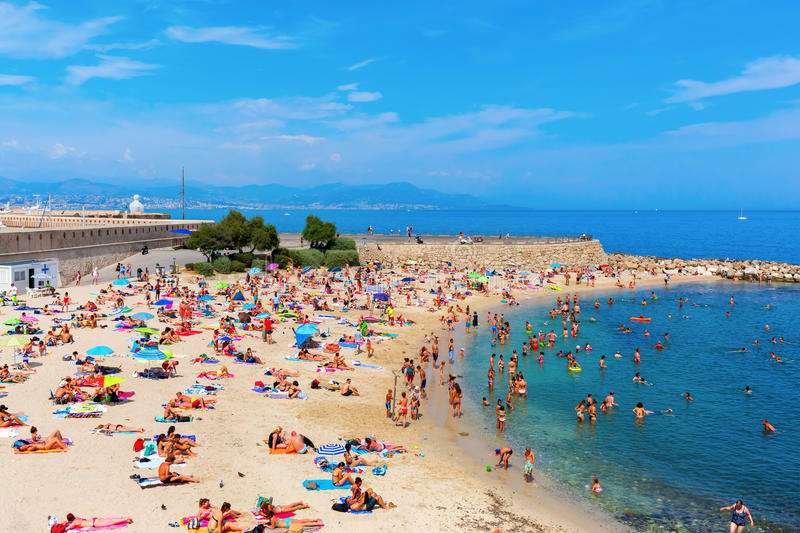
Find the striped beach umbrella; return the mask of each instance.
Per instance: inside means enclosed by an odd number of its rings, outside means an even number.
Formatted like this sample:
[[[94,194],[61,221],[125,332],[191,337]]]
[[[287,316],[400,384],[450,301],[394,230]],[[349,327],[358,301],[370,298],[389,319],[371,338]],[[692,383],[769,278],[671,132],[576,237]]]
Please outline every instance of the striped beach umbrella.
[[[325,444],[320,446],[317,451],[321,455],[339,455],[345,453],[345,448],[343,445],[336,443],[329,444]]]

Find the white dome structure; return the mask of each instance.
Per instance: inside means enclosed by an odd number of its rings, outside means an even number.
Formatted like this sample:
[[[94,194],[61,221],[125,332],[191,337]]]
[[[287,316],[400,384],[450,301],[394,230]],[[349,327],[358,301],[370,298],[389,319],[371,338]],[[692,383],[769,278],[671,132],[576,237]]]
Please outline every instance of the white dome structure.
[[[129,204],[129,208],[128,210],[129,214],[144,214],[144,206],[140,201],[140,197],[138,194],[134,194],[132,202]]]

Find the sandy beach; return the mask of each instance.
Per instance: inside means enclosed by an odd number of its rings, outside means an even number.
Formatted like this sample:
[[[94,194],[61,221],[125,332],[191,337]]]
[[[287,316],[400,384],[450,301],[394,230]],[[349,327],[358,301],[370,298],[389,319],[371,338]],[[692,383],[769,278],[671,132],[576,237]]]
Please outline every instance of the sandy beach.
[[[375,338],[375,357],[368,362],[381,367],[318,374],[316,363],[287,361],[284,357],[296,354],[291,320],[276,325],[274,345],[263,344],[259,332],[244,332],[236,345],[239,350],[250,348],[267,364],[263,366],[236,364],[228,357],[221,358],[236,378],[221,381],[225,389],[218,392],[216,408],[194,412],[195,420],[178,425],[178,433],[197,435],[197,455],[175,471],[197,477],[201,483],[141,489],[130,475],[155,475],[155,471],[133,468],[135,435],[104,435],[91,432],[96,425],[111,423],[144,428],[146,437],[166,430],[167,425],[152,421],[163,412],[162,403],[197,381],[197,374],[220,365],[191,364],[191,357],[212,352],[210,329],[168,347],[179,363],[177,379],[149,380],[132,376],[147,365],[128,356],[132,333],[116,332],[110,318],[99,321],[108,328],[73,328],[76,343],[48,348],[46,357],[31,359],[35,372],[25,383],[6,385],[7,396],[1,400],[12,413],[24,413],[44,436],[57,429],[74,442],[66,453],[19,455],[10,450],[14,438],[6,438],[3,463],[7,482],[0,489],[0,497],[14,511],[0,516],[0,529],[23,531],[46,531],[49,514],[62,518],[69,512],[81,517],[130,516],[134,521],[124,531],[171,531],[169,524],[196,513],[198,498],[206,497],[217,507],[225,501],[246,515],[238,521],[245,531],[256,525],[250,513],[259,496],[272,496],[278,505],[305,500],[311,508],[297,512],[297,518],[321,518],[330,531],[491,531],[623,531],[627,527],[562,494],[542,476],[530,484],[523,484],[520,470],[486,473],[479,454],[489,452],[465,419],[456,421],[446,416],[446,389],[430,378],[431,399],[422,405],[423,418],[402,429],[386,417],[383,402],[404,357],[416,358],[427,332],[446,337],[439,322],[442,312],[428,312],[432,295],[425,293],[448,276],[432,271],[418,285],[418,304],[407,306],[404,298],[397,298],[397,311],[415,325],[401,327],[375,323],[376,329],[397,334],[397,338]],[[348,491],[306,491],[302,480],[330,478],[313,463],[313,455],[270,455],[262,441],[275,426],[298,431],[318,445],[371,435],[383,441],[399,444],[410,450],[379,461],[389,467],[385,476],[365,474],[365,484],[398,507],[362,515],[331,511],[331,502]],[[99,343],[114,348],[115,356],[106,358],[105,365],[121,367],[122,390],[136,392],[131,402],[108,406],[102,418],[56,419],[52,413],[57,407],[47,398],[63,377],[75,374],[75,363],[61,358],[76,349],[80,354]],[[251,390],[255,381],[269,381],[263,370],[269,366],[297,371],[308,400],[270,399]],[[348,397],[322,389],[311,390],[308,385],[313,378],[343,380],[349,377],[362,394]],[[474,295],[455,303],[480,311],[502,305],[495,290],[486,295]],[[92,299],[107,285],[66,287],[75,305]],[[124,303],[135,312],[155,312],[134,289],[142,284],[134,282]],[[355,329],[324,318],[318,327],[337,338]],[[550,290],[514,291],[517,298],[552,298]],[[346,313],[334,309],[330,314],[355,321],[368,312],[354,309]],[[320,294],[319,280],[298,285],[301,292]],[[39,315],[37,324],[46,331],[59,315]],[[21,315],[10,306],[0,308],[1,321]],[[182,275],[180,285],[197,289],[196,276]],[[51,297],[27,301],[30,308],[52,303]],[[347,361],[367,359],[346,349],[341,352]],[[381,275],[396,280],[411,273],[399,270]],[[216,276],[209,284],[224,280],[232,283],[243,276]],[[600,278],[596,288],[610,287],[613,280]],[[2,351],[3,363],[13,360],[10,348]],[[159,330],[168,325],[153,319],[147,324]],[[222,310],[222,296],[213,302],[218,315]],[[593,290],[582,286],[568,288],[570,293]],[[19,438],[27,437],[28,427],[19,427]],[[268,296],[275,287],[266,287],[261,293]],[[109,313],[111,305],[103,305],[99,312]],[[294,274],[289,282],[300,283]],[[398,379],[398,396],[403,387]]]

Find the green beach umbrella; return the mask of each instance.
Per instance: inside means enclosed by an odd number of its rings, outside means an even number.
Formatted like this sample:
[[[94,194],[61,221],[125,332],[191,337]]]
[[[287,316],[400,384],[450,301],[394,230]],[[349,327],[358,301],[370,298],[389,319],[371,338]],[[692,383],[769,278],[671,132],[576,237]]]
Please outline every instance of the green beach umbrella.
[[[229,287],[229,283],[225,282],[219,282],[214,286],[218,289],[225,289]]]
[[[18,335],[11,335],[7,336],[0,337],[0,347],[21,347],[29,342],[28,336]]]

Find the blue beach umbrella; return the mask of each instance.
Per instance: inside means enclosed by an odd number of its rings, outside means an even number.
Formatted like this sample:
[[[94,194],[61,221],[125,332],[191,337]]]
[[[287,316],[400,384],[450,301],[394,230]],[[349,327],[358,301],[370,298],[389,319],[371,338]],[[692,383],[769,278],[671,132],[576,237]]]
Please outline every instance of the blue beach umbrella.
[[[373,300],[380,301],[389,301],[389,295],[385,293],[375,293],[373,296]]]
[[[256,319],[263,319],[268,318],[271,316],[270,313],[260,313],[255,316]]]
[[[256,307],[254,303],[246,303],[241,307],[245,310],[250,310]]]
[[[92,356],[106,356],[110,355],[114,353],[113,349],[107,346],[103,345],[97,345],[87,350],[85,354]]]
[[[245,298],[241,291],[237,291],[233,298],[233,301],[245,301]]]
[[[295,330],[296,344],[297,348],[303,346],[314,334],[318,332],[318,327],[314,324],[303,324]]]
[[[150,313],[144,312],[141,312],[131,315],[131,318],[144,321],[153,319],[154,315]]]
[[[260,273],[262,272],[261,268],[257,267],[252,267],[249,271],[249,272],[251,275],[255,275]]]
[[[317,453],[321,455],[337,455],[345,453],[345,448],[343,445],[336,443],[332,443],[330,444],[323,444],[317,449]]]
[[[174,302],[173,301],[168,299],[160,299],[154,303],[154,305],[159,306],[166,306],[170,305]]]
[[[121,279],[116,279],[112,281],[112,285],[117,286],[126,286],[130,285],[130,281],[128,279],[124,278],[119,278]]]
[[[167,358],[167,354],[158,349],[154,347],[145,347],[138,351],[133,354],[134,358],[142,360],[149,361],[163,360]]]
[[[211,295],[203,295],[199,297],[198,300],[203,301],[207,301],[214,300],[214,297]]]
[[[229,342],[233,340],[233,338],[229,336],[223,336],[218,338],[218,341],[225,342]]]

